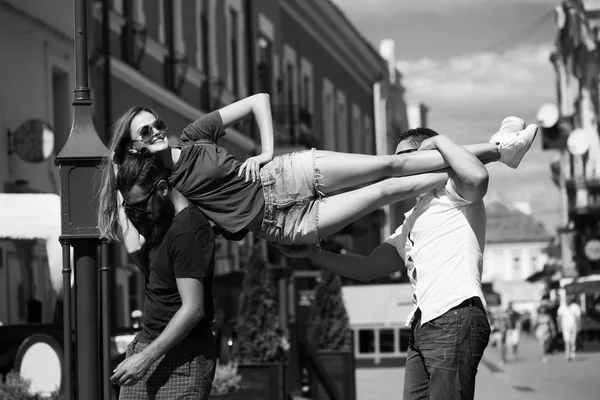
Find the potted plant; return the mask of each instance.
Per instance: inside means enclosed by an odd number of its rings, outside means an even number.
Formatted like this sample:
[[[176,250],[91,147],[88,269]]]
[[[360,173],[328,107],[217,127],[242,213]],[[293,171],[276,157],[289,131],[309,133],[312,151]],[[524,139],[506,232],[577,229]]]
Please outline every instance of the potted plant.
[[[3,376],[0,373],[0,399],[7,400],[40,400],[44,399],[49,400],[62,400],[63,396],[58,393],[52,393],[49,397],[45,397],[35,394],[30,394],[29,390],[30,388],[30,382],[22,377],[16,372],[12,371]]]
[[[285,396],[285,373],[284,348],[286,341],[286,331],[280,326],[278,314],[277,299],[272,270],[258,248],[250,258],[242,284],[240,312],[237,323],[237,339],[234,344],[233,357],[238,364],[238,368],[244,383],[244,395],[246,400],[283,400]]]
[[[334,381],[334,385],[340,394],[342,399],[356,400],[355,362],[353,348],[353,332],[350,326],[349,319],[342,295],[342,288],[340,276],[332,271],[323,269],[318,283],[315,288],[315,295],[311,313],[310,324],[307,334],[309,343],[316,350],[317,356]],[[329,400],[328,396],[320,385],[316,384],[312,391],[315,399]]]
[[[217,365],[215,376],[213,381],[211,393],[209,398],[217,400],[223,399],[232,400],[241,400],[245,399],[245,394],[242,390],[242,379],[238,372],[238,366],[234,363],[229,363],[224,365]]]

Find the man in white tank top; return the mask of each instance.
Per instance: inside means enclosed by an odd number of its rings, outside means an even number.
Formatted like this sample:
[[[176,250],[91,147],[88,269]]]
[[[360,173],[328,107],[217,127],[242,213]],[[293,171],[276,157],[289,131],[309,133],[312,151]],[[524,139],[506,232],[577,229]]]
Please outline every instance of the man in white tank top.
[[[486,216],[483,198],[487,191],[488,173],[481,161],[459,145],[427,128],[416,128],[401,134],[395,154],[428,149],[437,149],[450,165],[452,176],[440,180],[438,189],[418,196],[415,205],[406,215],[405,222],[383,243],[368,256],[343,255],[312,248],[281,248],[285,255],[296,257],[309,257],[318,264],[354,279],[368,281],[400,270],[405,264],[413,292],[414,311],[407,317],[407,326],[411,326],[411,338],[405,367],[404,400],[429,398],[438,400],[474,399],[476,370],[489,341],[490,327],[481,286],[482,263],[485,238]],[[535,137],[537,127],[532,125],[516,133],[499,132],[489,141],[498,145],[498,152],[491,161],[500,161],[516,169]]]

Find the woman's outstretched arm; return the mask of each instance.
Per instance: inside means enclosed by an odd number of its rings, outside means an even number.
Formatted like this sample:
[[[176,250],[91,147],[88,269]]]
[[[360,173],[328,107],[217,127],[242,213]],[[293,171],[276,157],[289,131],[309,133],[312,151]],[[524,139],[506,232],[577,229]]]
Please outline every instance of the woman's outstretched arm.
[[[223,121],[224,126],[227,127],[252,114],[259,129],[261,140],[261,154],[257,156],[251,157],[244,162],[240,168],[239,175],[246,174],[246,180],[254,180],[258,179],[258,172],[261,166],[272,160],[274,149],[274,141],[272,116],[270,104],[270,95],[262,93],[256,94],[231,104],[218,110]]]

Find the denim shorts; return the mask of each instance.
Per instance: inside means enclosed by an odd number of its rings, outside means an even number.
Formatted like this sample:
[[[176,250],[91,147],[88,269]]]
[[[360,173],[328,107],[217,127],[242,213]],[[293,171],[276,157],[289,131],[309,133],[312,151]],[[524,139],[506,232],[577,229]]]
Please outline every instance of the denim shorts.
[[[299,244],[314,244],[318,246],[321,239],[318,234],[319,204],[323,196],[319,189],[322,177],[316,165],[316,149],[304,151],[278,156],[261,168],[260,174],[265,200],[264,216],[258,236],[270,242],[284,245]]]

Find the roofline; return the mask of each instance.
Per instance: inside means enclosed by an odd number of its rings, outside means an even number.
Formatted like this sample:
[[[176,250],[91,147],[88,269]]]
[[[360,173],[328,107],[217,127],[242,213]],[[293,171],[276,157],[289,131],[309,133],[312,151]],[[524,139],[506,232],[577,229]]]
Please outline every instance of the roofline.
[[[377,50],[364,36],[358,29],[350,20],[346,15],[341,8],[332,1],[328,0],[327,3],[329,3],[338,14],[345,22],[356,35],[363,43],[376,59],[380,64],[383,68],[387,69],[388,65],[387,61],[381,56]],[[395,68],[400,74],[401,72]]]

